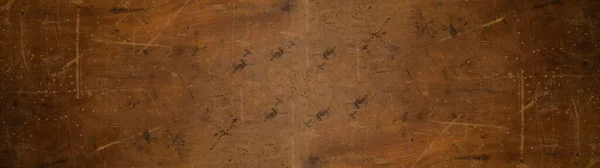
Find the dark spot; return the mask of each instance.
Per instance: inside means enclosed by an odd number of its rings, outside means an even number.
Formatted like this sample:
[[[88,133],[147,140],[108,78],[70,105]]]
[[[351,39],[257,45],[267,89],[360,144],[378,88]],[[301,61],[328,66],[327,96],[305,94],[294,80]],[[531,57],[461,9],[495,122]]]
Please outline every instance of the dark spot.
[[[270,121],[274,119],[277,115],[278,113],[277,109],[273,108],[270,110],[272,111],[266,114],[265,115],[265,121],[269,120]]]
[[[327,60],[329,60],[329,56],[333,55],[334,53],[335,55],[335,45],[334,47],[330,47],[323,52],[322,55],[322,59]]]
[[[363,45],[362,49],[364,50],[368,49],[368,45]]]
[[[451,119],[456,119],[458,116],[454,113],[452,113],[451,117],[453,118]]]
[[[306,162],[307,166],[310,167],[314,167],[318,165],[320,161],[320,159],[319,158],[314,156],[310,156]]]
[[[151,139],[151,136],[149,131],[147,130],[146,129],[143,133],[143,136],[147,143],[150,143]]]
[[[368,95],[366,95],[362,97],[358,97],[354,102],[355,109],[360,109],[360,105],[364,103],[365,103],[367,96]]]
[[[237,117],[236,119],[235,117],[232,122],[233,123],[237,123],[238,121]]]
[[[451,23],[449,26],[450,33],[453,38],[455,38],[457,35],[458,34],[456,29],[455,28]]]
[[[146,55],[148,54],[148,50],[146,49],[145,48],[142,52]]]
[[[326,116],[329,112],[329,107],[325,108],[327,109],[322,109],[316,114],[317,120],[322,121],[322,117]]]
[[[283,1],[281,5],[281,10],[287,12],[291,11],[293,9],[294,5],[293,6],[292,0],[281,0]]]
[[[11,102],[12,106],[13,107],[17,107],[18,105],[18,101],[16,100],[12,100],[12,104]]]
[[[240,59],[240,63],[234,66],[233,74],[234,73],[239,72],[243,70],[248,64],[246,63],[245,59]]]
[[[284,53],[283,48],[279,47],[278,46],[277,51],[273,52],[271,55],[271,61],[274,61],[272,60],[280,58],[282,57]]]

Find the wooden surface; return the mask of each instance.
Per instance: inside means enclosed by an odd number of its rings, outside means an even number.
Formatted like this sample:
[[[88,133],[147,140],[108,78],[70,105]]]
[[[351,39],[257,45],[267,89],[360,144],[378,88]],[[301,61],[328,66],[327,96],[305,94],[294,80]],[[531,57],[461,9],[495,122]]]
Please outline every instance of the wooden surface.
[[[600,21],[600,0],[249,0],[0,0],[0,103],[1,120],[0,167],[286,167],[301,168],[324,167],[381,167],[404,168],[432,167],[600,167],[600,94],[600,59],[598,45]]]

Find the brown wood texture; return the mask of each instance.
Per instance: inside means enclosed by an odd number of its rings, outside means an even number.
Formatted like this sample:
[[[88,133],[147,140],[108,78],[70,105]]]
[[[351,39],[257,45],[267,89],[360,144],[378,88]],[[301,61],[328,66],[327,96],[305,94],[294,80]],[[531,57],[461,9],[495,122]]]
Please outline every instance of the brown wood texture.
[[[600,1],[596,0],[0,0],[0,106],[1,118],[0,167],[281,167],[296,168],[331,167],[380,167],[403,168],[434,167],[582,167],[589,168],[600,167],[600,58],[599,53]]]

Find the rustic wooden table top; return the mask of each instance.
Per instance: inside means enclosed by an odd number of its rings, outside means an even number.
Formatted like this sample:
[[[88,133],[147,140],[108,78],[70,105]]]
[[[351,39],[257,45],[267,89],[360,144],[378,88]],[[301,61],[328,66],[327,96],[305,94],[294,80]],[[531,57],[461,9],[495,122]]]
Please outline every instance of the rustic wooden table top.
[[[404,168],[431,167],[600,167],[600,94],[600,57],[599,53],[600,1],[594,0],[452,0],[145,0],[0,0],[0,109],[2,125],[0,131],[0,167],[278,167],[301,168],[324,167],[381,167]]]

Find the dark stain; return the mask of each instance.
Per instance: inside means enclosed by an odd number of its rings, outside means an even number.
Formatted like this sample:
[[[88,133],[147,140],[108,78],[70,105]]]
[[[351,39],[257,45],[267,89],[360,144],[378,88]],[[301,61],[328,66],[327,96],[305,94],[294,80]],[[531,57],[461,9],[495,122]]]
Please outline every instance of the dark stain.
[[[294,2],[293,4],[292,0],[282,0],[281,9],[280,7],[281,11],[283,11],[288,12],[292,10],[294,6]]]
[[[248,64],[247,64],[245,59],[240,59],[240,63],[239,63],[234,66],[233,73],[240,72],[245,68]]]
[[[11,104],[13,108],[17,107],[19,104],[17,100],[11,100]]]
[[[319,111],[316,115],[316,117],[318,121],[322,121],[322,117],[326,116],[327,114],[328,116],[329,111],[329,107],[327,107],[327,108],[319,110]]]
[[[323,52],[322,55],[322,59],[327,60],[329,60],[329,56],[333,55],[334,53],[335,55],[335,48],[337,47],[333,46],[335,47],[330,47]]]
[[[363,95],[365,96],[359,97],[356,99],[355,100],[353,104],[354,104],[355,109],[360,109],[360,105],[366,102],[367,95]]]
[[[276,60],[274,59],[278,59],[282,57],[284,53],[283,48],[279,47],[278,46],[277,51],[273,52],[270,56],[271,56],[271,61]]]
[[[454,159],[463,160],[478,160],[482,161],[487,160],[491,157],[490,156],[486,154],[482,154],[478,155],[474,155],[468,156],[457,157]]]
[[[38,167],[43,168],[48,168],[56,166],[54,165],[64,164],[68,161],[65,159],[59,159],[54,161],[53,161],[47,164],[43,164]]]
[[[272,108],[271,111],[271,112],[265,114],[265,122],[268,121],[270,121],[274,119],[278,114],[278,110],[276,108]]]
[[[458,34],[456,28],[452,25],[454,24],[450,24],[449,26],[449,30],[452,37],[453,38],[455,38],[457,35]]]
[[[146,141],[148,144],[149,144],[151,140],[151,136],[149,131],[147,130],[146,129],[143,133],[143,137]]]
[[[548,2],[539,4],[535,4],[534,7],[535,8],[543,8],[551,5],[554,4],[561,2],[561,0],[551,0]]]
[[[311,168],[315,167],[319,164],[320,160],[319,157],[311,156],[305,161],[305,163],[303,167]]]
[[[589,65],[587,60],[584,60],[582,63],[582,67],[585,68],[589,68]]]

